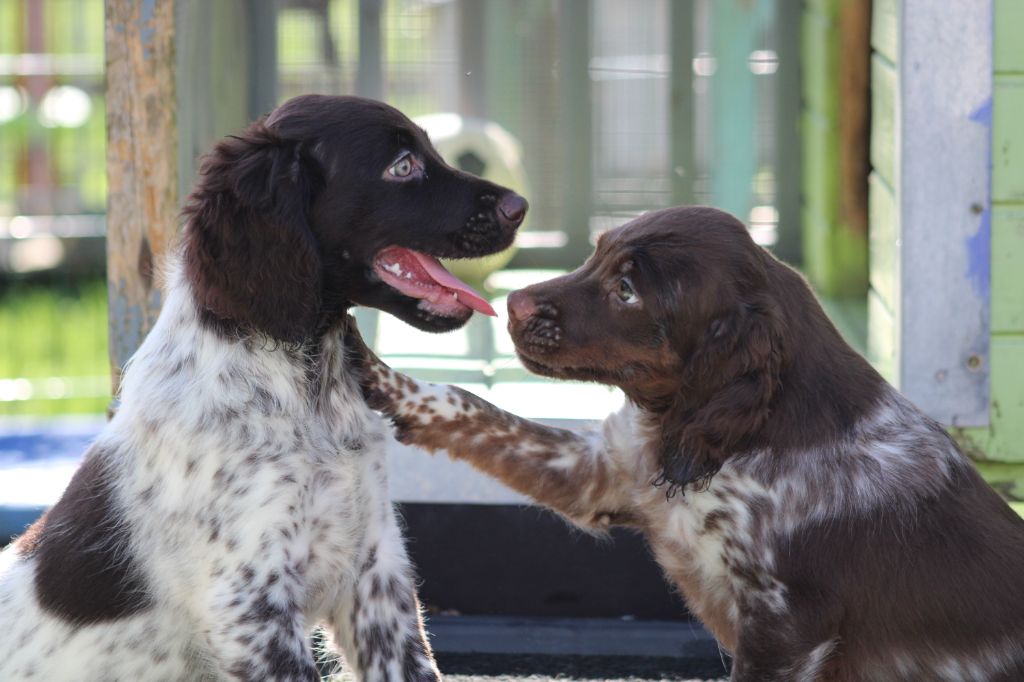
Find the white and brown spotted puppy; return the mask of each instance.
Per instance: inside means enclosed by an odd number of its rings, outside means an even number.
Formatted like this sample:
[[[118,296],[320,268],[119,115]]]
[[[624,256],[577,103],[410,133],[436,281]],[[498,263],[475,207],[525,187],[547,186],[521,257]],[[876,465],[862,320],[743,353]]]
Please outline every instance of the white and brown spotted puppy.
[[[732,680],[748,682],[936,680],[986,682],[1024,680],[1024,523],[984,481],[942,428],[902,397],[842,340],[799,275],[753,243],[740,222],[715,209],[691,207],[653,212],[601,237],[594,256],[576,272],[514,293],[509,299],[510,331],[523,363],[535,372],[553,377],[596,381],[622,387],[629,401],[596,432],[585,434],[550,428],[513,416],[458,388],[421,383],[392,371],[368,354],[365,386],[371,403],[394,418],[399,439],[465,460],[587,528],[623,523],[642,529],[666,574],[733,658]]]
[[[358,680],[437,680],[438,676],[417,607],[414,580],[388,494],[385,463],[386,424],[365,403],[345,357],[346,310],[355,302],[383,309],[424,330],[454,329],[487,305],[442,268],[434,256],[481,256],[507,247],[526,210],[526,202],[510,191],[446,166],[420,128],[386,104],[355,98],[308,96],[292,100],[239,135],[221,141],[207,158],[185,212],[188,221],[181,250],[170,265],[161,316],[123,375],[119,410],[90,450],[60,501],[0,556],[0,681],[306,681],[320,679],[309,643],[310,630],[323,623]]]

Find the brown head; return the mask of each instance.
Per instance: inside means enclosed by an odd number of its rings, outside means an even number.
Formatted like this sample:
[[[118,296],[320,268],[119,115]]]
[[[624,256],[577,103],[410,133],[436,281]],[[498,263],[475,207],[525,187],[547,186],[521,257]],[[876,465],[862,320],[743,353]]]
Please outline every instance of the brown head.
[[[220,141],[204,159],[196,186],[185,208],[184,259],[197,302],[207,321],[233,332],[258,332],[284,342],[298,343],[322,333],[341,320],[346,310],[354,304],[376,307],[426,331],[446,331],[464,324],[475,309],[490,313],[488,305],[442,268],[437,258],[474,258],[498,252],[511,244],[527,210],[527,202],[513,191],[449,166],[434,149],[424,130],[397,110],[381,102],[355,97],[305,95],[290,100],[240,133]]]
[[[601,236],[593,256],[573,273],[513,293],[509,298],[509,330],[523,364],[533,372],[558,378],[594,381],[622,388],[629,398],[655,415],[661,427],[662,480],[673,490],[694,482],[707,483],[728,456],[753,447],[798,445],[817,437],[812,422],[822,418],[820,437],[834,437],[834,427],[854,421],[840,379],[816,380],[813,375],[826,370],[835,352],[853,356],[852,365],[871,384],[882,381],[845,343],[827,320],[802,277],[753,242],[742,223],[725,212],[706,207],[681,207],[652,212]],[[819,385],[806,395],[825,404],[810,409],[789,399],[785,385]],[[854,386],[853,404],[865,409]],[[792,434],[783,425],[792,418]]]

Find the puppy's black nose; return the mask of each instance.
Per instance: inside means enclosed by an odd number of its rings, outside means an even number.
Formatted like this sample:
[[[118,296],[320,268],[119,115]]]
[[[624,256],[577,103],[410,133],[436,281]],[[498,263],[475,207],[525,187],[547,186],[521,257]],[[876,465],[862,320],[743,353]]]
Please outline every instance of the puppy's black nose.
[[[498,203],[497,208],[499,216],[503,223],[508,227],[518,227],[523,220],[528,209],[528,202],[522,197],[514,193],[507,193]]]

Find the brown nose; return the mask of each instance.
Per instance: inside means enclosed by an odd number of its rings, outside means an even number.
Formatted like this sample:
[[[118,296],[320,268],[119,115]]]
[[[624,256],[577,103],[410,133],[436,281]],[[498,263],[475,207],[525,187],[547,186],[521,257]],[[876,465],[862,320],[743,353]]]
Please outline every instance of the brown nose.
[[[507,302],[507,306],[511,317],[519,321],[524,321],[533,315],[536,311],[536,304],[532,298],[522,290],[518,290],[511,293],[508,297]]]
[[[500,217],[507,227],[516,228],[522,222],[528,209],[528,202],[522,197],[514,193],[508,193],[498,202],[497,209]]]

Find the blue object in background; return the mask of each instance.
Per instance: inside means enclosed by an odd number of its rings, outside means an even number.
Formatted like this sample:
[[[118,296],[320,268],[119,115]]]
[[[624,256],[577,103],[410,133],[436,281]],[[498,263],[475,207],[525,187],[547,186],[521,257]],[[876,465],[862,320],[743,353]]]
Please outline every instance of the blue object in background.
[[[0,546],[19,534],[57,500],[79,464],[83,455],[104,425],[102,418],[91,418],[38,421],[0,421]]]

